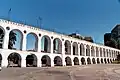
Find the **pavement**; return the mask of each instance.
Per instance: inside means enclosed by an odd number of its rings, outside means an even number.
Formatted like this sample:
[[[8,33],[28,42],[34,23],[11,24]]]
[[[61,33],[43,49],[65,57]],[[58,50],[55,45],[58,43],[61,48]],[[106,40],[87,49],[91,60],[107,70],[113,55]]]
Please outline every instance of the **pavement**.
[[[0,80],[49,80],[47,79],[52,80],[120,80],[120,65],[118,64],[96,64],[94,65],[89,65],[69,67],[50,67],[46,68],[48,67],[40,68],[35,67],[23,68],[3,68],[1,72],[0,70]]]

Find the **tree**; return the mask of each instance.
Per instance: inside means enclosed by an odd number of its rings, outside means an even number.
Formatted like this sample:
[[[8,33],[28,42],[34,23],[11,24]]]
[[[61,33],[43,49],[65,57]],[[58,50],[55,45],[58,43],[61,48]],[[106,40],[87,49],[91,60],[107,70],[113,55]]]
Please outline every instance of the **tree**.
[[[17,34],[15,32],[11,31],[9,35],[9,40],[8,49],[13,49],[13,45],[14,45],[16,40],[16,36]]]
[[[119,39],[116,40],[112,38],[111,40],[113,42],[112,45],[114,45],[116,49],[117,48],[117,49],[120,49],[120,40]],[[114,43],[114,44],[113,44]]]
[[[84,40],[88,41],[93,43],[94,42],[92,38],[93,37],[84,37]]]
[[[117,48],[120,49],[120,40],[118,38],[117,41]]]
[[[117,48],[117,44],[118,44],[116,40],[112,38],[111,37],[111,41],[110,46],[114,48]]]
[[[117,60],[120,61],[120,54],[117,55]]]

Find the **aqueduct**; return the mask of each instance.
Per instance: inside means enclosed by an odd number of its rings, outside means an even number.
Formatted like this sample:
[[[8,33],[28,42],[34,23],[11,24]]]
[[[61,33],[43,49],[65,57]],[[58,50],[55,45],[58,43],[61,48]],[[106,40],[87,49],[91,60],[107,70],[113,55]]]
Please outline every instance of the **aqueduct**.
[[[70,66],[79,65],[98,64],[105,64],[110,63],[116,59],[116,57],[120,52],[120,50],[109,47],[106,46],[93,43],[78,39],[72,37],[57,33],[44,30],[26,25],[9,21],[1,19],[0,20],[0,66],[7,67],[7,66],[22,67],[46,67],[51,66],[49,67],[58,66]],[[30,47],[30,43],[31,45],[33,47]]]

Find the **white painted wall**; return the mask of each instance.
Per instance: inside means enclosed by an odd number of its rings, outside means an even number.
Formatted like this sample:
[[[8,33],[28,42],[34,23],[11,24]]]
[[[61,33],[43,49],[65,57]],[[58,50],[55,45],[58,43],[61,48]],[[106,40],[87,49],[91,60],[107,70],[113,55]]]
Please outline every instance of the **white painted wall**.
[[[81,58],[84,57],[86,62],[88,57],[91,59],[92,62],[92,58],[96,58],[95,59],[97,63],[97,59],[98,57],[100,61],[102,57],[103,61],[104,63],[104,58],[109,59],[109,60],[112,59],[112,60],[116,58],[116,56],[120,50],[104,46],[82,40],[81,40],[74,38],[66,36],[62,34],[60,34],[53,32],[48,31],[40,29],[26,25],[17,23],[4,20],[0,19],[0,26],[4,29],[5,33],[5,36],[4,40],[3,49],[0,49],[0,53],[1,53],[3,58],[2,62],[2,66],[5,67],[8,65],[8,61],[7,58],[9,55],[10,54],[14,52],[19,53],[21,55],[22,59],[21,63],[22,67],[26,67],[26,60],[25,60],[27,55],[29,55],[31,53],[36,55],[37,57],[37,61],[38,67],[41,67],[41,60],[42,56],[47,55],[51,58],[51,66],[54,66],[54,60],[55,56],[60,56],[62,58],[63,66],[67,65],[66,64],[65,59],[66,57],[70,57],[72,61],[72,66],[74,66],[74,65],[73,61],[76,56],[79,60],[79,64],[81,64]],[[38,44],[41,44],[41,40],[42,36],[46,35],[49,36],[51,40],[51,53],[42,53],[41,50],[41,45],[38,45],[38,51],[36,52],[31,52],[26,51],[26,38],[27,34],[29,34],[30,33],[34,33],[38,38]],[[23,34],[23,38],[22,51],[16,50],[9,50],[8,48],[9,34],[11,30],[13,30],[15,29],[19,30]],[[65,55],[65,45],[64,47],[65,40],[66,40],[70,41],[71,45],[71,54],[72,52],[72,45],[73,42],[77,42],[78,46],[78,55],[72,55],[74,54],[69,55]],[[53,53],[53,40],[54,39],[55,39],[55,38],[59,38],[62,42],[62,54],[57,54]],[[100,51],[99,49],[98,55],[99,55],[97,58],[96,56],[96,47],[104,49],[112,50],[110,51],[112,52],[108,54],[110,55],[111,53],[111,56],[104,56],[100,57]],[[95,57],[90,54],[90,55],[91,56],[86,56],[86,45],[93,46],[95,50],[94,49],[95,53]],[[85,56],[80,56],[80,45],[81,43],[84,44],[85,50],[84,48],[85,52]],[[11,29],[9,30],[7,30],[6,27],[8,27]],[[90,49],[90,53],[91,53],[91,47]],[[23,32],[26,31],[26,33]],[[41,36],[38,35],[41,34]],[[51,36],[52,37],[54,38],[52,39]],[[103,51],[102,54],[103,56]],[[72,43],[71,42],[72,40]],[[101,61],[100,62],[101,64]]]

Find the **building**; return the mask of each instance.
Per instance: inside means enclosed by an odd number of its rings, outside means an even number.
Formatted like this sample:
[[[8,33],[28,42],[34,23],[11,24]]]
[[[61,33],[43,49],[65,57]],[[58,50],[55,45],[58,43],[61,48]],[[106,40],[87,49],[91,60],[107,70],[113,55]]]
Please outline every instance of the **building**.
[[[84,36],[84,40],[89,41],[87,42],[92,42],[93,43],[94,42],[91,36],[88,37],[87,35],[85,38]]]
[[[113,48],[97,44],[71,37],[66,35],[60,34],[53,32],[48,31],[30,26],[14,22],[1,19],[0,20],[0,37],[1,35],[0,42],[0,63],[2,67],[12,66],[25,67],[35,67],[52,66],[50,67],[57,66],[71,66],[78,65],[97,64],[103,64],[110,63],[116,59],[116,54],[117,56],[120,52],[120,50]],[[14,34],[13,32],[14,30],[19,32],[21,34],[22,38],[20,39],[21,41],[21,46],[19,50],[11,48],[12,44],[10,44],[11,40],[12,39]],[[25,37],[29,34],[33,34],[36,38],[35,49],[30,50],[26,50],[27,43],[28,39]],[[38,44],[43,44],[43,48],[42,46]]]
[[[68,36],[72,36],[71,37],[83,40],[91,42],[94,42],[91,36],[84,36],[84,37],[79,34],[75,33],[71,33],[73,34],[69,34]]]

